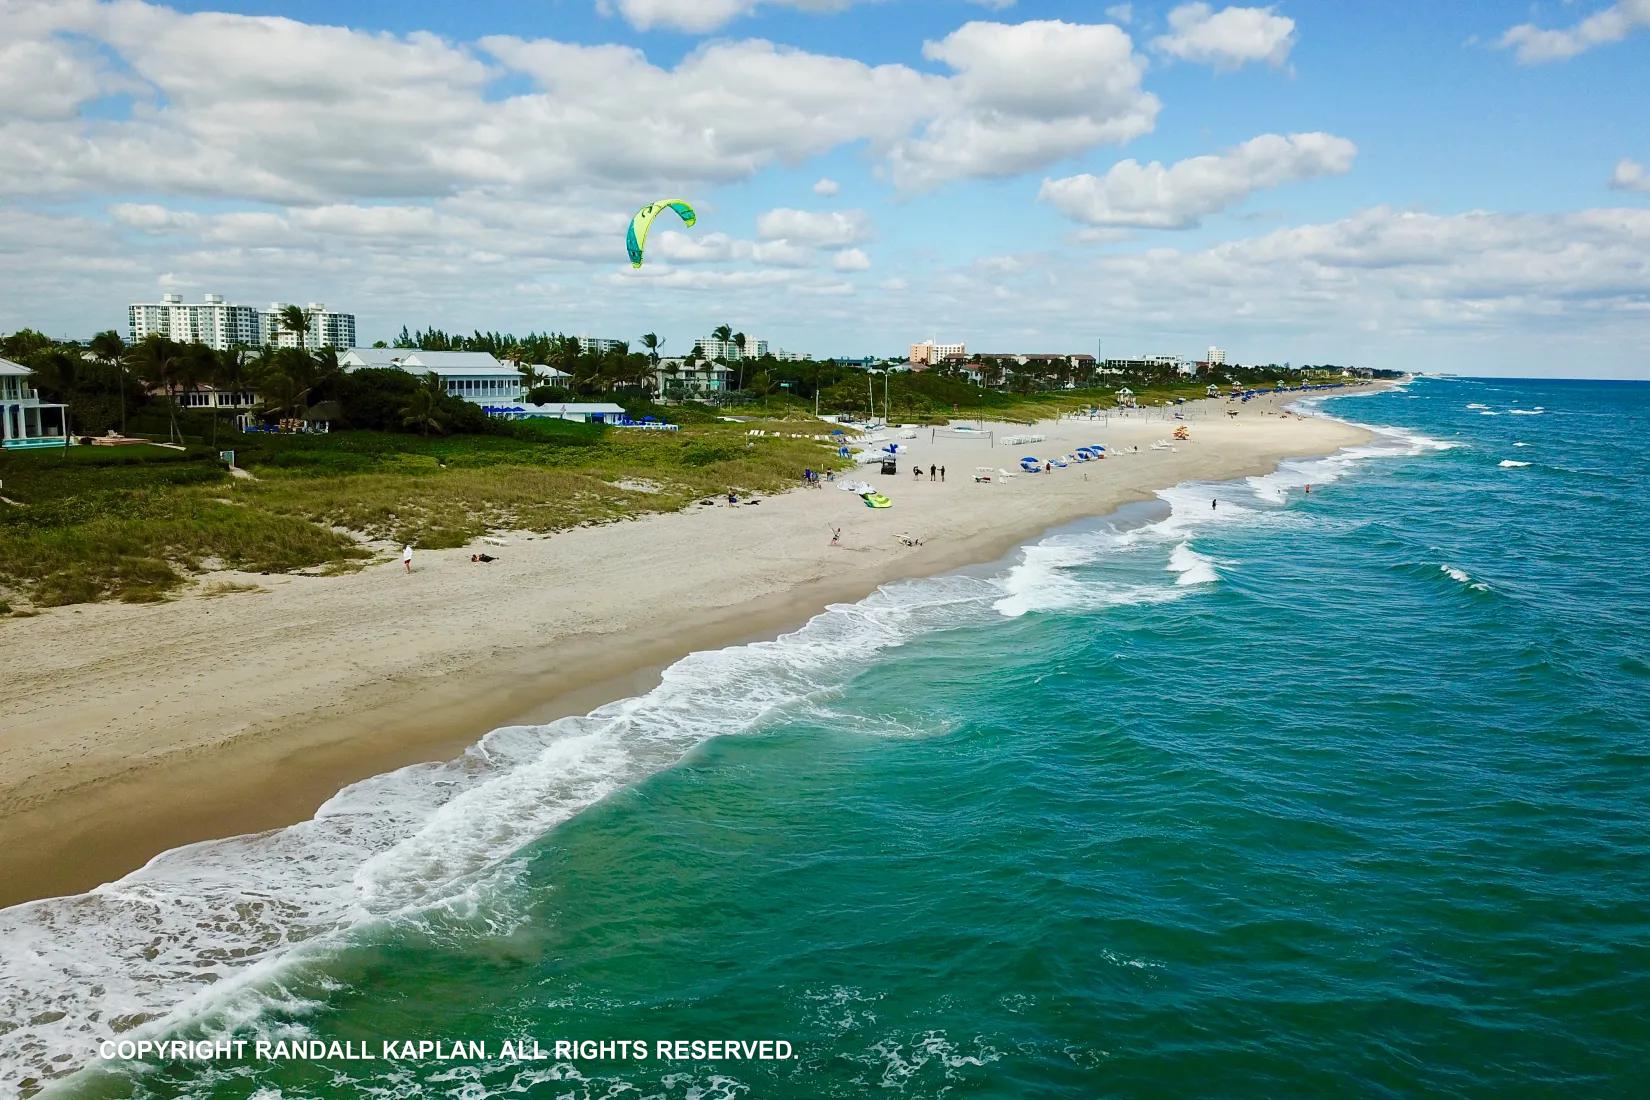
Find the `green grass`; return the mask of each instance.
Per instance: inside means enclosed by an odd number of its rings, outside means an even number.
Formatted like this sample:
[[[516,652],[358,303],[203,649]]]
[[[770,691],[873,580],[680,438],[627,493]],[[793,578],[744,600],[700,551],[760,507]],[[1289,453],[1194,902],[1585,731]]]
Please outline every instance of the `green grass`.
[[[348,571],[372,555],[361,540],[381,539],[433,548],[460,546],[493,529],[552,531],[682,507],[696,499],[729,491],[769,492],[794,485],[803,468],[831,464],[830,450],[810,440],[746,437],[749,426],[707,419],[676,433],[633,431],[552,421],[523,424],[509,435],[429,436],[347,431],[321,436],[236,435],[219,441],[256,480],[231,478],[211,448],[73,448],[66,452],[0,455],[0,480],[14,505],[0,504],[0,597],[41,607],[111,599],[139,602],[166,599],[200,571],[223,568],[253,572]],[[657,491],[637,491],[615,483],[643,481]]]

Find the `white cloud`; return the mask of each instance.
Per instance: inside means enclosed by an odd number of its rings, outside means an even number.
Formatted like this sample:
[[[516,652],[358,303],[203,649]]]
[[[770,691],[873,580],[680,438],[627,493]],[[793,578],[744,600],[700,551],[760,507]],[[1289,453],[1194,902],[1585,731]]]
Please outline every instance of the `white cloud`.
[[[945,77],[898,64],[874,65],[755,40],[707,42],[667,69],[633,48],[492,36],[464,46],[421,31],[400,35],[222,13],[184,13],[134,0],[116,5],[69,0],[27,6],[6,49],[17,63],[0,74],[0,86],[17,83],[0,112],[0,141],[15,153],[0,181],[0,194],[65,197],[99,191],[237,198],[279,204],[431,199],[488,187],[513,196],[599,183],[637,204],[657,189],[744,179],[776,162],[797,163],[848,144],[864,143],[898,186],[922,189],[954,178],[1008,176],[1151,130],[1160,104],[1140,87],[1145,63],[1118,28],[1048,22],[968,24],[923,50],[953,70]],[[125,118],[69,117],[80,105],[117,85],[134,99]],[[119,62],[118,82],[93,48],[63,47],[64,34],[90,42]],[[499,81],[524,77],[531,87],[500,97]]]
[[[693,33],[704,33],[716,30],[737,18],[750,15],[762,6],[783,7],[813,12],[837,12],[847,9],[860,0],[599,0],[598,8],[605,13],[614,10],[636,29],[643,30],[661,28]]]
[[[1650,173],[1640,164],[1628,158],[1622,158],[1614,168],[1609,184],[1610,188],[1618,190],[1650,192]]]
[[[1070,218],[1090,225],[1180,229],[1196,225],[1202,217],[1223,210],[1261,189],[1323,175],[1349,172],[1357,150],[1351,141],[1325,132],[1286,135],[1264,134],[1216,155],[1194,157],[1166,166],[1156,161],[1143,165],[1131,159],[1117,163],[1103,177],[1086,174],[1044,181],[1038,195]]]
[[[836,180],[828,178],[821,178],[812,187],[813,193],[823,197],[835,197],[840,191],[840,185]]]
[[[953,97],[915,138],[897,143],[891,151],[889,171],[897,186],[919,190],[954,178],[1011,176],[1104,144],[1120,144],[1151,130],[1161,104],[1140,86],[1146,61],[1134,52],[1128,35],[1112,25],[1077,25],[1056,21],[1034,21],[1013,25],[972,21],[943,39],[924,43],[924,57],[945,63],[956,72],[947,85]]]
[[[833,265],[836,270],[845,272],[862,271],[868,270],[871,266],[871,261],[863,250],[856,248],[849,248],[837,253]]]
[[[1134,14],[1132,3],[1118,3],[1105,8],[1105,14],[1111,19],[1120,24],[1128,24],[1132,22]]]
[[[1207,3],[1196,2],[1176,6],[1168,15],[1169,33],[1153,39],[1152,45],[1157,51],[1181,60],[1208,65],[1220,71],[1234,70],[1249,62],[1264,62],[1278,68],[1284,64],[1294,43],[1295,22],[1291,19],[1276,14],[1273,8],[1240,7],[1232,6],[1216,11]]]
[[[1498,47],[1514,49],[1520,63],[1533,64],[1568,59],[1595,47],[1620,41],[1636,30],[1650,26],[1650,0],[1620,0],[1567,28],[1554,30],[1541,28],[1529,23],[1514,26],[1503,33],[1497,43]]]
[[[870,236],[871,224],[868,215],[861,210],[813,212],[787,208],[777,208],[761,214],[756,221],[758,236],[766,240],[785,240],[817,247],[840,247],[866,240]]]
[[[81,105],[100,93],[101,66],[85,53],[60,40],[50,39],[25,39],[0,43],[0,109],[7,117],[33,119],[57,119],[72,116]]]

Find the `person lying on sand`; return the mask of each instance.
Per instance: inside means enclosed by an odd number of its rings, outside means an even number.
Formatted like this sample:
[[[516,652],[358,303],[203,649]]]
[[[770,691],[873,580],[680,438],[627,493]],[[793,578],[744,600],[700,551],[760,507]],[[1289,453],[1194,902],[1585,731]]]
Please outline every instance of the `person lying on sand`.
[[[498,559],[494,556],[482,552],[477,554],[472,554],[471,563],[490,563]]]

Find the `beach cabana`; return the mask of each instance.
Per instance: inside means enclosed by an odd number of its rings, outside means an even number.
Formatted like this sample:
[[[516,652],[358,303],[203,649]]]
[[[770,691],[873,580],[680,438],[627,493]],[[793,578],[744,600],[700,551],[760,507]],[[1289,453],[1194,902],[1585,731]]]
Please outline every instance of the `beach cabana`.
[[[1023,472],[1032,473],[1040,472],[1042,468],[1042,464],[1041,460],[1034,456],[1023,456],[1020,462],[1020,467]]]

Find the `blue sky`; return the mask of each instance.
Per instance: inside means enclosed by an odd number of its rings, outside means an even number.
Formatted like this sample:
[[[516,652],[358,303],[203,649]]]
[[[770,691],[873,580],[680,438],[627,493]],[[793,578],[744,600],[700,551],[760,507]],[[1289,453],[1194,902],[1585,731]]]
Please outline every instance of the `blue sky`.
[[[1463,372],[1650,376],[1650,112],[1650,1],[1448,5],[971,3],[961,0],[554,0],[538,3],[45,4],[0,0],[11,38],[0,74],[0,131],[18,149],[0,232],[19,279],[0,310],[0,330],[31,324],[65,336],[123,325],[126,302],[214,291],[247,303],[320,300],[357,313],[362,338],[388,337],[402,325],[570,332],[630,338],[655,328],[679,348],[723,321],[787,349],[822,354],[892,353],[929,336],[988,350],[1200,353],[1213,342],[1243,361],[1328,361]],[[666,193],[689,197],[702,213],[694,231],[658,230],[639,276],[625,263],[621,224],[637,204]]]

